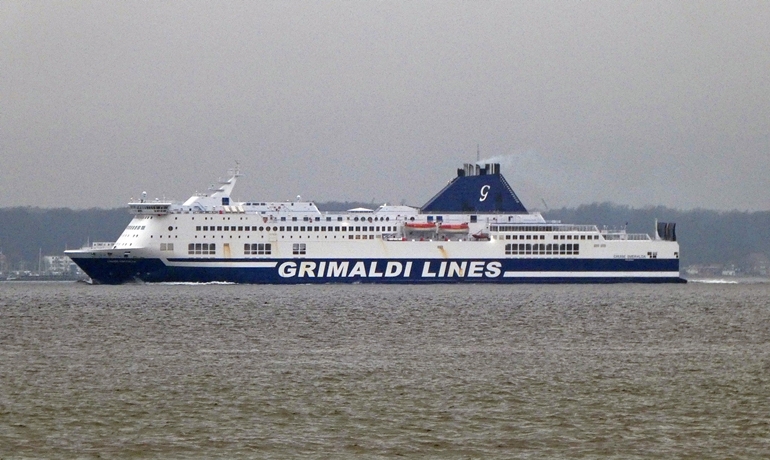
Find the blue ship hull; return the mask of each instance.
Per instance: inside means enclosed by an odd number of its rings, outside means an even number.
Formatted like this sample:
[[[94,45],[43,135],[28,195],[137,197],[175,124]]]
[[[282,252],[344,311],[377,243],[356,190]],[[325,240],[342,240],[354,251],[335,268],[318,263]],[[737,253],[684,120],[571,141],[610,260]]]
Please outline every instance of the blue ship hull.
[[[145,282],[227,282],[249,284],[380,283],[402,284],[435,283],[685,283],[684,279],[678,276],[679,261],[667,259],[544,259],[453,260],[425,259],[391,260],[379,259],[216,259],[169,259],[168,264],[161,259],[77,258],[75,262],[98,284],[117,284],[134,281]]]

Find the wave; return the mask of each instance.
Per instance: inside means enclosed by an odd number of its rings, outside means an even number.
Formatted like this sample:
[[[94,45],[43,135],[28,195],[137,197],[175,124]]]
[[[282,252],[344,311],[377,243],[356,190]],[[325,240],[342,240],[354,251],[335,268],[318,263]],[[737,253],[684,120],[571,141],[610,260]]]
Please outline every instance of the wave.
[[[739,284],[739,281],[735,280],[717,279],[687,279],[688,283],[692,283],[713,284]]]

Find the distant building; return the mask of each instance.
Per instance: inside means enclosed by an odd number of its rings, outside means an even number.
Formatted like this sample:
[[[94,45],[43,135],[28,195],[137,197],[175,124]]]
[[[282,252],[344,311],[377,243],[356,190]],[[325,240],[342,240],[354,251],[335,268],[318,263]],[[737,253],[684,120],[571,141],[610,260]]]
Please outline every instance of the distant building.
[[[746,272],[754,275],[767,276],[770,272],[770,257],[763,253],[752,253],[747,256],[744,263]]]
[[[62,255],[57,255],[53,256],[43,256],[43,271],[48,274],[72,274],[80,272],[77,266],[69,257]]]

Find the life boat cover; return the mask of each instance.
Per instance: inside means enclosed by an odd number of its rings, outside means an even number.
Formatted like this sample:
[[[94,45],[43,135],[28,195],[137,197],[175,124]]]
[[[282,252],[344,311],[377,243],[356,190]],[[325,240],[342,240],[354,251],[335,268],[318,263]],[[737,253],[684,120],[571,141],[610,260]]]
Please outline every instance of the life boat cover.
[[[524,213],[528,212],[503,176],[499,172],[499,165],[494,164],[475,168],[476,174],[468,174],[468,164],[465,169],[458,169],[458,175],[436,195],[427,202],[421,209],[421,213],[436,213],[440,212],[453,213],[487,213],[491,212],[508,213]]]

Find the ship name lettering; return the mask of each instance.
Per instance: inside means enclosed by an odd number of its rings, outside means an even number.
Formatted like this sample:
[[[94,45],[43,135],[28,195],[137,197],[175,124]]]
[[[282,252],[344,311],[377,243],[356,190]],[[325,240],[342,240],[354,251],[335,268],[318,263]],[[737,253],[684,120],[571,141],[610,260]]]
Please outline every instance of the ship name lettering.
[[[280,264],[278,268],[278,275],[283,278],[290,278],[294,277],[303,278],[355,278],[389,278],[400,277],[407,278],[411,277],[412,261],[379,261],[322,261],[318,262],[310,261],[288,261]],[[464,278],[479,277],[494,278],[499,277],[502,272],[502,266],[500,262],[493,261],[489,262],[476,260],[477,261],[424,261],[419,276],[423,278]]]

